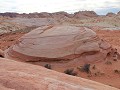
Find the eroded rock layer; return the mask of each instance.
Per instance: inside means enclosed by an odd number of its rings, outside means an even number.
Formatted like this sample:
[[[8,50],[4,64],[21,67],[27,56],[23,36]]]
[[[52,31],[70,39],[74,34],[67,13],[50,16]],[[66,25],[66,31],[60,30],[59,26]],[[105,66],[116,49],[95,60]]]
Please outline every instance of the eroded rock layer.
[[[95,32],[90,29],[86,27],[68,26],[42,26],[32,31],[20,38],[20,39],[16,44],[12,46],[7,50],[5,52],[5,57],[23,61],[43,61],[50,60],[48,61],[70,60],[75,59],[81,57],[82,55],[86,55],[93,60],[95,60],[99,58],[104,59],[109,51],[111,47],[109,44],[102,40],[97,36]],[[87,58],[86,59],[87,61]]]

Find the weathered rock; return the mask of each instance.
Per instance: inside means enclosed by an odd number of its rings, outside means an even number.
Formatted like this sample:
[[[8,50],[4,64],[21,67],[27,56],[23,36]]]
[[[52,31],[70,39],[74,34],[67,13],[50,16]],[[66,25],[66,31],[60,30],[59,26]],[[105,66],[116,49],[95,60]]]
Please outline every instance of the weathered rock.
[[[38,14],[38,15],[41,19],[41,17],[44,18],[51,18],[52,13],[51,15],[51,13],[43,12],[41,13]]]
[[[62,11],[60,12],[51,13],[43,12],[40,13],[36,12],[27,14],[28,13],[21,13],[23,14],[9,12],[5,13],[0,13],[0,16],[10,17],[13,18],[17,17],[26,18],[73,18],[71,17],[80,18],[84,18],[93,17],[97,17],[98,15],[93,11],[83,11],[75,12],[74,14],[70,14],[66,12]]]
[[[72,17],[77,18],[83,19],[91,17],[97,17],[98,15],[93,11],[81,11],[74,13],[74,16]]]
[[[93,55],[92,56],[93,61],[94,60],[98,59],[97,57],[104,59],[105,58],[108,51],[110,50],[111,46],[107,43],[99,38],[96,34],[96,33],[92,31],[92,30],[85,27],[69,26],[42,26],[44,27],[40,27],[32,31],[20,38],[20,39],[16,44],[12,46],[7,50],[5,52],[5,57],[23,61],[47,61],[71,60],[79,57],[85,54],[89,56]]]
[[[40,66],[38,66],[30,64],[19,62],[7,59],[4,59],[0,58],[0,90],[119,90],[119,89],[102,84],[89,80],[73,76],[65,75],[67,74],[57,72],[52,70],[49,70]]]
[[[120,15],[120,11],[116,14],[119,15]]]
[[[52,17],[57,18],[69,18],[67,17],[71,18],[72,16],[72,14],[68,14],[67,12],[54,12],[56,13],[52,13]]]
[[[0,13],[0,16],[7,17],[11,17],[12,18],[17,17],[18,13],[7,12],[5,13]]]
[[[111,12],[110,12],[105,15],[111,17],[113,16],[116,16],[116,14]]]

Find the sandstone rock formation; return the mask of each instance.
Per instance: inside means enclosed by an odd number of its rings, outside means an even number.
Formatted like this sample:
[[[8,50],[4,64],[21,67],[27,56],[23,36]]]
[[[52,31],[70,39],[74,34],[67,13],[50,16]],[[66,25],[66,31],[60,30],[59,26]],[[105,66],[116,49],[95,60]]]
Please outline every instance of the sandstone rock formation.
[[[105,59],[107,53],[110,51],[111,47],[109,44],[102,40],[97,36],[95,32],[94,32],[90,29],[86,27],[68,26],[64,26],[64,25],[62,26],[43,26],[36,29],[32,31],[20,38],[20,39],[16,44],[12,46],[7,50],[5,52],[5,57],[7,58],[11,58],[16,60],[27,61],[54,61],[67,60],[71,60],[79,58],[83,55],[87,55],[88,57],[89,58],[84,58],[84,60],[89,60],[93,61],[99,59],[104,60],[104,57]]]
[[[111,17],[117,15],[114,13],[110,12],[105,15]]]
[[[116,14],[119,15],[120,15],[120,11]]]
[[[52,17],[55,18],[67,18],[67,17],[71,18],[72,16],[73,15],[66,13],[68,12],[54,12],[56,13],[52,13]]]
[[[61,73],[55,71],[49,70],[40,66],[38,66],[30,64],[19,62],[7,59],[4,59],[0,58],[0,90],[119,90],[119,89],[102,84],[89,80],[87,80],[82,78],[71,76]]]
[[[9,12],[5,13],[0,13],[0,16],[9,17],[13,18],[17,17],[26,18],[66,18],[64,17],[73,18],[71,17],[80,18],[84,18],[93,17],[97,17],[98,15],[93,11],[80,11],[73,14],[70,14],[66,12],[62,11],[60,12],[50,13],[44,12],[38,13],[38,12],[26,14],[27,13],[21,13],[23,14]]]
[[[15,13],[8,12],[4,13],[0,13],[0,16],[7,17],[12,17],[10,18],[17,17],[18,13]]]
[[[74,16],[72,17],[77,18],[81,18],[82,19],[92,17],[97,17],[98,15],[93,11],[81,11],[74,13]]]

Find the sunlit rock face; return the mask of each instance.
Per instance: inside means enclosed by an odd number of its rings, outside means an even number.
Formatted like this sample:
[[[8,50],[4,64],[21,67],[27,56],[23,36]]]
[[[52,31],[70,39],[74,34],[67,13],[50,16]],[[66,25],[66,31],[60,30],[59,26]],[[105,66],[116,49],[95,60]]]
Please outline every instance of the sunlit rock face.
[[[95,32],[90,29],[86,27],[68,26],[42,26],[26,34],[22,37],[19,40],[16,44],[12,46],[7,50],[5,52],[5,57],[7,58],[11,58],[16,60],[27,61],[49,61],[69,60],[78,59],[82,56],[88,56],[83,59],[85,60],[96,60],[100,59],[103,60],[106,56],[106,55],[109,51],[111,47],[108,43],[98,37]]]
[[[0,58],[0,90],[120,90],[106,85],[89,80],[73,76],[65,75],[67,74],[57,72],[52,70],[49,70],[43,67],[35,65],[25,63],[21,62],[14,61],[9,59],[4,59]]]

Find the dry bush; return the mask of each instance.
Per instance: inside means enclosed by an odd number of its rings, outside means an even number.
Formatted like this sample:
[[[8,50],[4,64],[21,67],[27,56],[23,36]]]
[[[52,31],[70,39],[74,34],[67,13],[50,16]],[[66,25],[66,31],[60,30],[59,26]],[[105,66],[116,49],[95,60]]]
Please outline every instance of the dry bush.
[[[76,76],[77,74],[78,73],[73,71],[75,70],[72,68],[73,69],[68,69],[63,72],[66,74]]]
[[[90,64],[84,64],[84,66],[80,67],[78,67],[76,68],[80,70],[78,71],[87,72],[85,73],[90,73]]]
[[[48,69],[51,69],[51,65],[49,64],[45,64],[45,66],[44,67]]]
[[[120,70],[116,70],[118,69],[114,70],[115,73],[120,74]]]

